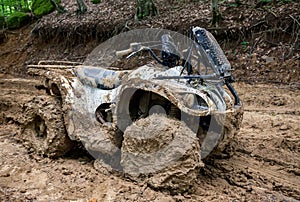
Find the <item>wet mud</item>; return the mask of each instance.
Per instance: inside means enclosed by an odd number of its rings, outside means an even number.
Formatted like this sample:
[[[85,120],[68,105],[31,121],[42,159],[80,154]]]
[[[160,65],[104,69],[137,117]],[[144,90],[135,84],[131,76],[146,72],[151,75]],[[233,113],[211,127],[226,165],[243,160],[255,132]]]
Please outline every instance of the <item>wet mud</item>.
[[[0,104],[1,108],[0,141],[0,199],[12,201],[100,201],[234,201],[295,201],[300,200],[300,146],[300,90],[287,85],[259,84],[252,85],[243,83],[236,83],[235,86],[244,104],[244,116],[240,131],[236,136],[236,152],[229,158],[215,158],[207,160],[204,167],[199,168],[198,173],[193,186],[183,192],[171,192],[161,186],[154,187],[143,181],[134,181],[129,178],[115,175],[108,172],[101,172],[94,168],[94,159],[86,153],[81,154],[82,150],[72,150],[64,156],[54,159],[40,156],[24,147],[19,136],[22,124],[26,122],[27,117],[21,116],[25,109],[26,103],[38,96],[44,95],[44,90],[39,90],[35,87],[40,85],[38,80],[9,77],[1,75],[0,80],[1,93]]]

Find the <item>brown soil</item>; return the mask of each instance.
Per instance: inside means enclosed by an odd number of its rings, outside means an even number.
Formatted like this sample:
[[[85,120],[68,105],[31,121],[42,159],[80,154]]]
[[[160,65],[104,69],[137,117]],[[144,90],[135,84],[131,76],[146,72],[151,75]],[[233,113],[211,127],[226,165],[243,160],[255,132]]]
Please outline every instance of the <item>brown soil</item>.
[[[69,38],[79,43],[61,43],[66,36],[68,29],[72,29],[72,18],[76,22],[93,22],[94,17],[86,17],[86,21],[71,13],[75,8],[69,7],[70,12],[60,17],[54,13],[42,19],[39,23],[29,25],[18,30],[8,31],[0,34],[0,109],[0,201],[97,201],[147,201],[295,201],[300,199],[300,80],[299,39],[295,33],[299,32],[299,2],[279,6],[269,9],[252,1],[239,8],[223,6],[224,28],[208,28],[216,35],[235,70],[234,74],[238,81],[235,86],[244,104],[244,117],[241,129],[237,137],[237,152],[232,158],[210,160],[200,171],[193,189],[183,194],[172,195],[166,190],[153,190],[146,184],[133,182],[129,180],[97,171],[93,166],[94,159],[77,146],[65,156],[57,159],[44,158],[25,149],[18,138],[20,126],[24,121],[21,116],[26,103],[44,92],[35,88],[40,82],[38,78],[29,77],[26,72],[26,65],[35,63],[43,59],[83,61],[87,54],[101,41],[114,34],[123,30],[126,23],[131,29],[137,27],[162,27],[183,32],[191,25],[195,25],[209,27],[209,14],[204,11],[209,4],[192,3],[181,6],[177,2],[171,7],[159,0],[161,16],[134,23],[131,3],[122,7],[124,11],[122,20],[116,20],[111,24],[103,18],[110,9],[118,8],[119,4],[108,1],[96,7],[102,10],[102,15],[96,16],[100,20],[89,26],[78,24],[77,35],[72,32]],[[121,19],[117,11],[113,19]],[[92,31],[85,35],[86,26]],[[69,19],[60,24],[61,19]],[[36,34],[30,34],[33,28]],[[280,29],[285,25],[286,31]],[[245,45],[240,42],[250,42]]]

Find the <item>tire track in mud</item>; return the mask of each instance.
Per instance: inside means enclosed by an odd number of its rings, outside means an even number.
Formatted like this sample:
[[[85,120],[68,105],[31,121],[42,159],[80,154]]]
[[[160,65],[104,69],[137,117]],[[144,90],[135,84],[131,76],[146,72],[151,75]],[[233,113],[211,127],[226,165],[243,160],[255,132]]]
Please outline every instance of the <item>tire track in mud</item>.
[[[199,177],[197,185],[202,187],[197,189],[195,195],[200,196],[204,193],[207,198],[209,195],[209,200],[217,200],[254,201],[293,201],[300,200],[300,194],[299,177],[292,173],[285,172],[284,166],[276,165],[278,164],[273,165],[265,161],[257,159],[251,155],[239,152],[237,152],[234,157],[227,159],[216,159],[212,165],[207,165],[203,173]],[[223,198],[215,197],[216,192]],[[226,199],[222,197],[227,196]]]
[[[22,122],[22,109],[24,104],[34,97],[41,94],[45,93],[44,91],[40,91],[35,87],[41,85],[41,81],[36,79],[32,79],[16,78],[8,75],[0,74],[0,90],[1,88],[0,95],[0,124],[4,124],[8,122],[11,123],[17,123]]]
[[[246,155],[239,155],[232,160],[233,164],[230,164],[234,170],[226,175],[225,174],[225,178],[229,184],[241,187],[249,191],[261,189],[269,190],[268,193],[271,190],[275,192],[279,192],[283,198],[290,197],[295,199],[300,200],[300,192],[299,177],[298,177],[291,173],[288,173],[282,170],[282,166],[275,165],[271,165],[264,161],[254,160],[252,156]],[[248,179],[244,182],[238,182],[242,178]],[[251,159],[249,162],[249,157]]]
[[[256,192],[258,189],[263,195],[270,193],[276,196],[279,201],[280,196],[284,200],[300,200],[300,109],[300,90],[288,90],[285,88],[278,88],[278,86],[263,85],[258,85],[252,88],[248,85],[242,84],[242,88],[238,87],[238,91],[242,94],[241,96],[244,101],[244,117],[242,127],[237,137],[238,144],[235,156],[227,160],[216,160],[213,171],[217,173],[231,185],[246,189],[246,192]],[[214,168],[218,168],[217,172]]]

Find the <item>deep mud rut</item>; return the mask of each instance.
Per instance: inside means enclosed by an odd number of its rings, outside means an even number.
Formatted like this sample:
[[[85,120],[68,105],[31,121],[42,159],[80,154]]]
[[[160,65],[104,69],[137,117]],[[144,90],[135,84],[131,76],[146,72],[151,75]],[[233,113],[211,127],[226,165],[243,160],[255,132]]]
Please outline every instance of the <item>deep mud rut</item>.
[[[82,151],[72,151],[64,157],[57,159],[44,158],[27,151],[18,140],[19,124],[23,121],[20,117],[23,104],[35,96],[44,93],[35,89],[33,85],[39,84],[38,80],[26,80],[0,75],[0,105],[1,109],[0,126],[0,201],[132,201],[296,201],[300,199],[300,90],[287,86],[268,84],[255,84],[235,83],[236,87],[244,104],[245,111],[241,130],[237,138],[238,143],[236,155],[229,159],[215,159],[207,162],[205,168],[201,168],[196,184],[190,192],[180,195],[171,196],[167,193],[153,190],[143,184],[134,183],[121,178],[96,171],[93,166],[93,159],[87,154]]]

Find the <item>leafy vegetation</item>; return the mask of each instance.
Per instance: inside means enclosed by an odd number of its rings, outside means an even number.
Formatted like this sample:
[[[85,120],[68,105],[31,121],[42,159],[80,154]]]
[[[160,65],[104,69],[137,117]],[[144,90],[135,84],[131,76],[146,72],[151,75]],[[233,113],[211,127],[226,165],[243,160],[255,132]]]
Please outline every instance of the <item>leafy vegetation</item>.
[[[30,11],[32,2],[32,0],[0,0],[0,13],[1,13],[6,16],[8,16],[15,12],[26,12]]]
[[[22,26],[30,21],[30,17],[27,13],[19,12],[14,12],[14,13],[7,17],[7,21],[6,22],[7,26],[9,29],[13,29],[18,28]]]
[[[36,17],[42,17],[42,16],[50,13],[55,10],[55,6],[52,4],[50,0],[33,0],[32,5],[32,11]]]

